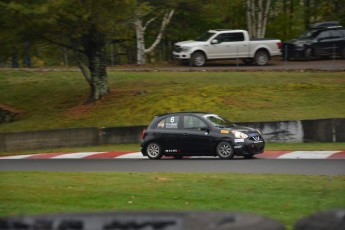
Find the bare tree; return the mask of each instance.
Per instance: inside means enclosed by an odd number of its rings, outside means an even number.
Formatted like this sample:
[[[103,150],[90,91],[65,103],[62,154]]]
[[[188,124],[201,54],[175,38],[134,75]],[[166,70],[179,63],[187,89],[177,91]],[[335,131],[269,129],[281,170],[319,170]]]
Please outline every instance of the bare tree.
[[[271,1],[273,0],[246,0],[247,14],[247,24],[249,33],[251,37],[258,38],[262,38],[265,36],[267,24],[269,16]]]
[[[160,29],[157,35],[155,40],[148,49],[145,46],[145,33],[148,27],[153,21],[157,20],[158,16],[155,16],[144,22],[144,16],[145,16],[150,13],[147,9],[145,14],[144,12],[143,14],[143,10],[138,10],[133,22],[135,29],[136,34],[137,50],[137,64],[145,64],[146,60],[146,55],[154,51],[154,50],[157,46],[161,40],[164,34],[164,32],[166,28],[170,22],[173,15],[175,11],[174,9],[165,9],[159,14],[157,15],[163,15],[161,24]]]

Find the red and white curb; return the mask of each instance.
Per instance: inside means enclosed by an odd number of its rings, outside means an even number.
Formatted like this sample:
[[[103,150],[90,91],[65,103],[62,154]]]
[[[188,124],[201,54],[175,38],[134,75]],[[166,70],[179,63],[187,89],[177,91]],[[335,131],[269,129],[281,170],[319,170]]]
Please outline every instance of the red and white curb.
[[[78,152],[76,153],[47,153],[26,155],[6,156],[0,158],[0,159],[149,159],[143,156],[140,152]],[[266,151],[262,154],[255,155],[255,158],[272,159],[345,159],[345,151]],[[202,158],[200,157],[191,157],[194,158]],[[205,157],[208,158],[215,158],[213,157]]]

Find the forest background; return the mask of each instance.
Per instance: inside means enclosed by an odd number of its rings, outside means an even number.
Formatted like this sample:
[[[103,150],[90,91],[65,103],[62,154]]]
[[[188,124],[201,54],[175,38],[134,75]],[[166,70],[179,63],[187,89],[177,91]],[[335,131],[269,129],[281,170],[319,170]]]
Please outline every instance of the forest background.
[[[78,65],[73,49],[66,43],[53,42],[43,35],[51,30],[52,24],[62,23],[54,19],[58,13],[66,18],[74,16],[76,21],[78,16],[89,12],[75,6],[82,3],[103,16],[96,16],[101,20],[115,21],[108,30],[106,46],[106,60],[107,66],[137,64],[137,41],[135,23],[135,19],[140,19],[147,27],[144,33],[145,47],[149,47],[155,42],[160,31],[165,14],[173,11],[170,22],[162,32],[160,40],[154,50],[147,54],[146,63],[157,63],[173,61],[172,52],[174,43],[179,41],[193,39],[210,29],[249,29],[256,23],[264,23],[265,12],[267,9],[267,25],[263,24],[266,29],[265,37],[277,38],[286,41],[296,37],[306,30],[310,24],[322,21],[340,21],[343,26],[345,22],[345,0],[261,0],[257,1],[243,0],[178,0],[160,1],[154,0],[138,1],[74,1],[65,0],[55,1],[44,0],[32,1],[28,0],[22,1],[11,1],[1,0],[0,4],[8,7],[0,7],[0,25],[1,29],[0,44],[0,67],[49,67],[54,66],[69,67]],[[251,3],[255,13],[263,13],[262,17],[250,22],[249,17]],[[104,6],[110,10],[102,12]],[[38,24],[36,20],[47,21]],[[253,31],[251,37],[258,37]],[[121,5],[115,2],[126,2]]]
[[[339,21],[344,24],[345,20],[345,0],[171,0],[167,1],[153,0],[101,0],[97,1],[87,0],[0,0],[0,67],[65,67],[78,66],[90,87],[90,93],[88,102],[95,102],[110,92],[107,74],[107,67],[130,64],[165,63],[172,61],[172,52],[175,42],[193,39],[210,29],[248,29],[251,38],[273,37],[285,41],[294,38],[309,28],[310,24],[322,21]]]

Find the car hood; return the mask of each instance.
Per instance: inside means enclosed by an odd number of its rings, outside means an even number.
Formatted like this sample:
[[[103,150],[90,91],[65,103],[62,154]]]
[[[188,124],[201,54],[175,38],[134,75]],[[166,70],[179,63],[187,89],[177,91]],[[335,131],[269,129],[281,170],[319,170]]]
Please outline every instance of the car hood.
[[[249,132],[257,132],[257,130],[253,128],[242,126],[236,126],[236,125],[230,128],[231,131],[235,131],[246,132],[244,133]]]
[[[252,128],[244,126],[240,126],[234,125],[234,126],[222,128],[220,129],[232,131],[237,131],[245,133],[258,132],[257,129]]]
[[[207,42],[193,41],[195,40],[191,40],[187,41],[184,41],[176,43],[175,44],[175,45],[180,46],[186,46],[190,47],[203,45]]]
[[[308,44],[312,43],[312,40],[310,39],[295,39],[291,40],[284,43],[289,44],[299,45]]]

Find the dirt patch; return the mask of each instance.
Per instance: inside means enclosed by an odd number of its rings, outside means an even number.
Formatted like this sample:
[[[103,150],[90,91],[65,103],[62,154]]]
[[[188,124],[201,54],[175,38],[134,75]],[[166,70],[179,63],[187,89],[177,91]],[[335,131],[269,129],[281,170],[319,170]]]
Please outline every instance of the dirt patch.
[[[17,116],[23,113],[23,111],[14,107],[4,104],[0,104],[0,123],[11,122],[13,122]]]

